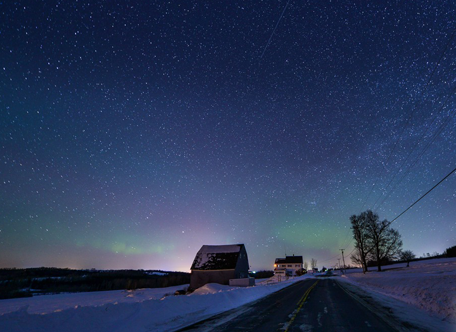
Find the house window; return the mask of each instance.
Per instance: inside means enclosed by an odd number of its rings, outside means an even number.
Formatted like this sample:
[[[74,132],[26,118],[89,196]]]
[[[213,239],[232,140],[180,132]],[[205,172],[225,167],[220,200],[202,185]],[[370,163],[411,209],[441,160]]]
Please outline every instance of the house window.
[[[289,266],[288,264],[288,267],[292,267],[291,263]]]

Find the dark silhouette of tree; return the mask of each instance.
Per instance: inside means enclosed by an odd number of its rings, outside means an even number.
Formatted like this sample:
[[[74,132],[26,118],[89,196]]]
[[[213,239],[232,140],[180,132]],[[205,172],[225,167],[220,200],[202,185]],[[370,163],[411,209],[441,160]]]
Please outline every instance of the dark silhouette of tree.
[[[448,257],[456,257],[456,246],[452,246],[454,247],[447,248],[445,252],[445,255]]]
[[[389,227],[390,223],[386,219],[380,222],[378,215],[370,211],[366,211],[373,216],[367,220],[367,233],[369,241],[373,247],[373,249],[369,255],[373,260],[377,261],[377,266],[379,273],[381,270],[381,262],[384,260],[391,260],[397,257],[402,247],[402,241],[399,232]]]
[[[317,267],[317,260],[313,258],[311,260],[311,268],[314,269]]]
[[[372,211],[366,211],[357,216],[358,215],[351,215],[350,219],[352,226],[353,235],[355,240],[355,247],[357,250],[357,252],[351,256],[352,261],[357,264],[361,265],[363,269],[363,273],[366,273],[367,269],[367,255],[371,252],[373,248],[369,242],[369,238],[367,232],[367,222],[369,219],[374,217]]]
[[[363,270],[363,274],[364,273],[366,272],[366,268],[360,256],[359,251],[354,251],[352,255],[350,257],[351,261],[356,265],[361,266]]]
[[[350,219],[352,224],[352,228],[355,241],[355,248],[359,252],[351,257],[355,263],[361,264],[363,267],[363,272],[367,272],[367,262],[369,259],[376,262],[378,271],[381,271],[381,265],[382,261],[395,259],[401,251],[402,245],[401,236],[397,230],[390,228],[390,223],[386,220],[380,221],[379,216],[370,210],[368,210],[357,216],[353,215]]]
[[[404,250],[406,251],[401,251],[399,256],[401,260],[402,260],[407,262],[407,267],[409,267],[409,262],[415,258],[415,254],[410,250]]]

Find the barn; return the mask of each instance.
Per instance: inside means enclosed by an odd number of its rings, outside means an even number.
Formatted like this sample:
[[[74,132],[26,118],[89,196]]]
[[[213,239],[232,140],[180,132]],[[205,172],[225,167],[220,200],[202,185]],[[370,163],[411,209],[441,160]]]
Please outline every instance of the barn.
[[[216,283],[228,285],[231,279],[248,278],[249,263],[247,253],[244,244],[233,244],[231,245],[203,245],[196,255],[191,268],[191,273],[190,290],[194,290],[208,283]]]

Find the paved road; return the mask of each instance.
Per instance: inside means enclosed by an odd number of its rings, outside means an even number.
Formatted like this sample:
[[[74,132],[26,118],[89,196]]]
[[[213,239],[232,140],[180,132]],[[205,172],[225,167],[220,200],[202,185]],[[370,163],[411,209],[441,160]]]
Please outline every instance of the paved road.
[[[182,331],[268,331],[306,332],[331,331],[343,332],[366,331],[372,332],[376,331],[387,332],[394,331],[391,327],[349,295],[338,285],[336,279],[323,279],[307,279],[290,286],[255,302],[219,315],[181,330]]]

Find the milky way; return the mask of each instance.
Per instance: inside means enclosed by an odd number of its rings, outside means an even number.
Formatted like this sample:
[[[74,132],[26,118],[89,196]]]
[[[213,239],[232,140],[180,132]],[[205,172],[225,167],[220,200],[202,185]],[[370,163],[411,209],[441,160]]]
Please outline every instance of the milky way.
[[[456,4],[452,1],[355,1],[80,1],[8,1],[0,4],[0,212],[0,267],[52,266],[78,268],[132,268],[188,271],[198,249],[204,244],[245,243],[252,269],[271,269],[275,258],[293,254],[318,259],[318,265],[335,266],[343,248],[347,256],[353,249],[349,217],[369,208],[391,221],[456,166],[455,110],[456,44]],[[451,176],[418,204],[391,225],[401,233],[405,248],[417,254],[441,252],[456,244],[456,175]]]

